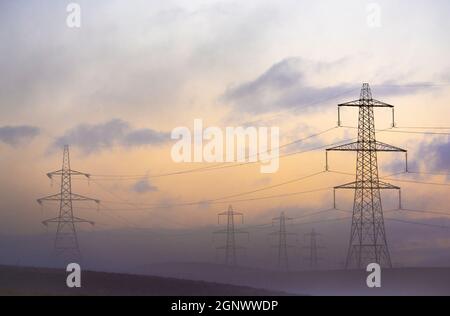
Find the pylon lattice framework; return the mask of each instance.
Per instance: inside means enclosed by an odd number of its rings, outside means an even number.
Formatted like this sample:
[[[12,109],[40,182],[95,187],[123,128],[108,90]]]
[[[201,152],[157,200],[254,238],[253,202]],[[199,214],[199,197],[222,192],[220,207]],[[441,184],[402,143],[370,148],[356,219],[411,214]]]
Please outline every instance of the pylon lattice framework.
[[[64,146],[62,169],[46,174],[51,179],[55,176],[60,176],[61,178],[60,193],[44,197],[37,200],[38,203],[41,204],[46,201],[53,202],[59,202],[60,204],[58,217],[48,219],[42,222],[46,226],[53,223],[57,224],[57,229],[54,244],[54,248],[57,255],[62,256],[68,259],[79,259],[81,255],[79,247],[76,229],[76,224],[83,223],[88,223],[94,226],[94,222],[77,217],[74,216],[73,209],[73,201],[93,201],[99,205],[100,201],[95,199],[72,193],[71,182],[71,176],[84,176],[89,178],[89,174],[76,171],[70,168],[69,145]]]
[[[287,232],[286,227],[286,222],[293,219],[286,216],[284,212],[282,212],[279,217],[273,218],[273,221],[279,221],[279,230],[271,233],[270,234],[278,237],[278,242],[276,246],[278,250],[278,259],[277,263],[279,269],[289,270],[289,265],[288,248],[292,248],[294,246],[288,244],[288,235],[297,235],[294,233]]]
[[[376,141],[375,133],[374,112],[373,107],[391,108],[394,112],[392,105],[373,99],[370,88],[368,83],[364,83],[362,87],[359,100],[352,101],[338,105],[338,125],[340,125],[340,116],[339,111],[340,107],[359,107],[358,132],[357,141],[327,149],[327,161],[329,151],[357,151],[356,174],[356,181],[335,187],[334,189],[355,189],[352,219],[350,239],[346,262],[346,268],[363,268],[370,263],[377,263],[385,267],[392,267],[385,230],[380,189],[391,189],[398,190],[400,199],[400,188],[385,182],[380,181],[378,175],[377,151],[390,152],[406,152],[406,150]],[[392,126],[395,126],[394,113]],[[325,168],[328,170],[328,160]]]
[[[237,250],[242,250],[246,248],[238,245],[237,246],[236,237],[237,234],[246,234],[249,236],[248,232],[235,228],[234,216],[241,216],[241,223],[243,223],[243,214],[238,212],[234,211],[230,204],[227,211],[218,214],[218,224],[220,224],[220,216],[227,216],[227,228],[214,232],[214,234],[226,234],[226,242],[224,246],[220,246],[216,248],[216,249],[225,251],[224,264],[233,266],[237,265]]]

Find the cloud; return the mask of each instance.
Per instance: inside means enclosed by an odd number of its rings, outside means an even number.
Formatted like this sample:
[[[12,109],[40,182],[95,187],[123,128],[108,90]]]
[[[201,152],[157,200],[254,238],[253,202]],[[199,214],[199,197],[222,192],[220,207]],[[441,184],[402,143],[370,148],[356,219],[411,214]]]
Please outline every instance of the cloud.
[[[440,172],[445,173],[450,172],[450,137],[440,137],[430,141],[423,141],[414,146],[414,152],[408,156],[413,158],[408,160],[408,169],[412,172]],[[399,172],[405,169],[405,163],[402,157],[400,156],[384,166],[384,170],[390,172]],[[415,174],[410,175],[415,179],[426,179],[427,175]]]
[[[170,138],[168,133],[160,132],[150,129],[132,129],[128,122],[118,119],[114,119],[104,123],[95,125],[87,124],[81,124],[73,128],[68,131],[54,142],[52,147],[60,147],[66,144],[79,147],[87,154],[116,146],[124,146],[133,147],[149,145],[158,145],[163,143]]]
[[[150,183],[148,180],[149,179],[144,178],[135,183],[132,187],[132,191],[138,193],[142,194],[145,193],[154,192],[158,191],[158,188]]]
[[[150,129],[140,129],[129,132],[124,138],[124,143],[129,146],[139,146],[146,145],[150,143],[162,143],[166,141],[170,136],[169,134],[165,133],[158,132]]]
[[[29,140],[33,138],[39,134],[39,128],[31,126],[5,126],[0,128],[0,141],[12,146],[15,146],[20,144],[27,140]]]
[[[440,87],[432,82],[424,82],[426,81],[418,82],[401,83],[399,82],[390,80],[378,85],[372,85],[372,91],[376,91],[375,92],[374,98],[379,99],[383,97],[389,96],[393,96],[413,94],[426,90],[437,89]]]
[[[309,78],[329,77],[335,71],[343,68],[347,62],[345,58],[329,63],[308,61],[301,58],[287,58],[271,66],[267,71],[255,79],[229,88],[221,97],[222,101],[232,104],[235,108],[248,113],[258,114],[286,109],[299,109],[306,110],[317,109],[328,100],[347,97],[355,99],[358,94],[359,86],[344,83],[325,86],[319,86],[309,82]],[[376,96],[385,96],[410,94],[434,87],[430,82],[418,82],[402,84],[394,80],[389,80],[375,86],[376,90]]]
[[[428,170],[435,171],[442,171],[446,172],[450,171],[450,137],[442,139],[436,139],[429,143],[426,143],[420,147],[419,153],[418,157],[423,157],[423,162]]]
[[[12,2],[0,10],[0,37],[2,41],[0,88],[0,101],[8,107],[6,113],[18,115],[25,110],[37,116],[52,112],[57,116],[73,115],[75,119],[94,110],[108,111],[114,117],[134,114],[133,110],[146,111],[154,113],[168,109],[162,105],[170,104],[174,107],[178,106],[177,99],[191,71],[183,71],[184,67],[192,67],[179,62],[179,53],[170,54],[166,48],[162,49],[160,45],[171,45],[166,41],[170,36],[159,37],[157,24],[149,17],[159,12],[164,5],[142,1],[132,6],[122,4],[112,5],[104,1],[82,4],[83,9],[90,13],[83,16],[82,28],[76,32],[65,26],[66,4],[47,0],[38,1],[34,0],[20,5]],[[174,32],[178,29],[174,25],[169,31],[166,26],[163,32]],[[121,24],[118,20],[127,20],[126,16],[134,18],[127,23]],[[64,105],[64,111],[53,111]],[[7,31],[5,25],[15,25]]]
[[[307,69],[312,67],[317,69],[323,67],[323,64],[314,64],[308,63],[299,58],[288,58],[271,66],[267,71],[254,80],[238,85],[227,90],[222,98],[225,102],[229,102],[243,111],[250,113],[260,113],[274,111],[281,109],[300,107],[307,109],[319,100],[321,100],[342,94],[342,93],[350,88],[346,85],[339,85],[328,87],[313,87],[306,82]]]

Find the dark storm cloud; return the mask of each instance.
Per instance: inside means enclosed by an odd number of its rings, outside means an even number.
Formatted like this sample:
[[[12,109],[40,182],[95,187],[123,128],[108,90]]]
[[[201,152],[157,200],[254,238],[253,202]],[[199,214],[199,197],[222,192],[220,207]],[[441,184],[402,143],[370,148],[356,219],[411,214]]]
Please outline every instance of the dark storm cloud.
[[[37,127],[29,126],[5,126],[0,128],[0,141],[13,146],[18,145],[24,142],[33,138],[39,134],[39,130]]]
[[[265,72],[254,80],[229,88],[222,97],[223,101],[230,103],[238,110],[256,114],[286,109],[301,109],[305,110],[316,109],[329,100],[337,98],[357,98],[359,86],[346,84],[338,84],[323,87],[315,86],[307,81],[309,76],[320,74],[325,74],[330,70],[342,67],[346,60],[342,59],[332,63],[319,63],[311,62],[298,58],[287,58],[273,65]],[[387,96],[411,94],[427,89],[436,87],[430,82],[419,82],[404,84],[390,80],[374,86],[376,91],[376,96]]]
[[[73,128],[68,131],[54,142],[53,147],[60,147],[66,144],[79,147],[86,153],[90,153],[115,146],[130,146],[132,147],[150,145],[158,145],[170,139],[169,134],[149,129],[132,129],[129,123],[119,119],[114,119],[105,123],[95,125],[87,124],[81,124]]]

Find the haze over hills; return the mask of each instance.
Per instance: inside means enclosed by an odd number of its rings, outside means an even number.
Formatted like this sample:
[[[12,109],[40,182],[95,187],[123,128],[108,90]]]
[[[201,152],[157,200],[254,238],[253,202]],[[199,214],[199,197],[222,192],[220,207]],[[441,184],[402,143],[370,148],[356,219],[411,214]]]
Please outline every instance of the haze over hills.
[[[366,286],[367,273],[362,270],[335,270],[295,271],[287,272],[240,267],[233,267],[215,264],[201,263],[166,263],[142,266],[136,269],[136,274],[82,271],[82,289],[69,289],[66,285],[67,274],[64,269],[0,266],[0,295],[123,295],[146,296],[267,296],[294,295],[450,295],[450,268],[398,268],[382,270],[381,288],[371,289]]]
[[[275,291],[283,291],[296,294],[317,295],[450,295],[450,268],[403,268],[383,269],[381,276],[381,288],[372,289],[367,287],[366,280],[368,273],[363,270],[337,270],[295,271],[287,272],[240,267],[231,267],[222,265],[203,263],[166,263],[147,265],[138,269],[143,273],[162,276],[222,283],[268,289]]]

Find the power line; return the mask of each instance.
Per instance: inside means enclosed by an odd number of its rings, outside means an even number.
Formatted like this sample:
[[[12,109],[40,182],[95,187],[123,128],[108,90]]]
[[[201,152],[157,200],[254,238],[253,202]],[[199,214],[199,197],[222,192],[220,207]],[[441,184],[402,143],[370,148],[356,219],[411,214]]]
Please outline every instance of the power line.
[[[431,135],[450,135],[450,131],[449,133],[440,132],[418,131],[403,131],[395,129],[393,130],[388,131],[386,132],[393,133],[397,133],[410,134],[414,134]]]
[[[408,170],[408,172],[407,173],[423,175],[434,175],[445,176],[449,176],[450,174],[450,173],[440,172],[428,172],[414,171]]]
[[[180,203],[176,204],[153,206],[155,207],[139,207],[130,209],[130,208],[124,209],[126,208],[109,208],[110,211],[141,211],[168,208],[199,205],[206,204],[224,204],[253,201],[285,197],[298,195],[318,192],[328,190],[333,187],[328,187],[326,188],[322,188],[304,191],[274,195],[258,197],[245,199],[231,200],[219,201],[207,202],[203,201]],[[92,209],[94,208],[83,207],[79,207],[82,209]]]
[[[314,221],[306,222],[294,223],[290,225],[296,226],[294,225],[304,225],[315,224],[331,222],[342,221],[347,220],[353,218],[350,216],[347,217],[331,219],[326,219]]]
[[[234,163],[231,165],[225,162],[218,163],[208,166],[189,169],[187,170],[170,172],[152,175],[115,175],[95,174],[91,174],[90,176],[102,181],[113,180],[133,180],[147,178],[156,178],[183,174],[220,169],[234,167],[249,164],[259,163],[257,162],[250,161],[248,162],[238,163]],[[300,143],[312,138],[317,137],[324,134],[337,128],[337,126],[335,126],[324,130],[307,136],[282,145],[275,149],[281,149],[287,147],[291,145]],[[262,153],[268,152],[268,150],[260,152],[255,155],[251,155],[246,157],[246,159],[256,156]],[[291,155],[281,155],[280,158]]]
[[[208,200],[206,201],[214,201],[231,198],[255,193],[271,189],[290,184],[308,179],[324,173],[326,171],[321,171],[312,174],[290,180],[280,183],[273,185],[268,186],[253,190],[235,194],[221,197],[216,199]]]
[[[448,213],[439,211],[427,210],[420,210],[405,208],[402,207],[401,209],[398,209],[398,211],[402,211],[418,213],[427,214],[439,215],[450,216],[450,212]]]
[[[389,176],[387,177],[380,177],[380,179],[386,180],[390,180],[399,182],[410,183],[423,184],[427,185],[446,186],[450,186],[450,183],[442,183],[432,182],[428,182],[413,180],[408,180],[402,179],[392,178]],[[355,174],[353,173],[344,172],[332,170],[329,169],[328,171],[333,173],[351,176],[355,176]],[[402,172],[400,173],[396,173],[399,174],[406,174],[409,172]]]
[[[450,226],[434,224],[427,223],[423,223],[411,221],[404,220],[398,219],[388,218],[384,218],[389,221],[393,221],[402,223],[418,225],[425,226],[433,227],[438,228],[446,229],[450,229]]]
[[[413,212],[417,213],[426,214],[450,216],[450,212],[446,213],[447,212],[428,210],[421,210],[405,208],[398,208],[396,209],[386,210],[383,212],[388,213],[396,213],[404,211],[407,212]],[[352,211],[340,209],[336,209],[336,210],[341,210],[339,211],[351,213]]]
[[[136,207],[138,204],[127,201],[115,193],[109,190],[102,185],[94,181],[93,182],[97,185],[103,190],[109,194],[122,201],[122,203],[124,203],[133,207]],[[167,218],[162,219],[170,222],[173,223],[174,223],[179,226],[183,226],[178,222],[173,220],[174,219],[168,220],[167,219]],[[104,208],[102,209],[110,210],[112,209]]]
[[[399,131],[400,127],[394,127],[393,129],[385,130],[376,129],[376,131],[382,131],[390,133],[394,133],[413,134],[432,135],[450,135],[450,132],[439,132],[419,131],[404,131],[400,130]],[[358,129],[358,127],[345,125],[341,125],[340,127],[354,129]]]
[[[236,163],[228,165],[222,165],[225,163],[216,164],[216,165],[187,170],[183,171],[168,173],[157,175],[149,175],[141,177],[125,178],[116,178],[118,179],[110,178],[96,178],[97,181],[112,181],[144,179],[155,178],[176,175],[187,174],[197,172],[205,172],[226,169],[244,166],[247,165],[259,163],[258,161],[255,162],[252,161],[248,162]],[[349,138],[341,141],[319,146],[304,150],[301,150],[281,155],[277,158],[281,159],[292,156],[311,152],[326,148],[326,147],[331,146],[337,145],[347,141],[351,141],[357,138]]]
[[[156,209],[165,207],[170,208],[176,206],[189,206],[206,203],[211,204],[219,203],[219,204],[232,202],[234,201],[225,201],[219,202],[219,201],[231,198],[250,194],[267,190],[305,180],[316,176],[325,173],[325,171],[320,171],[305,176],[299,177],[283,182],[273,185],[263,187],[253,190],[220,197],[212,199],[208,199],[192,202],[177,203],[168,205],[166,204],[153,204],[135,203],[129,202],[121,198],[116,194],[108,190],[102,185],[94,181],[93,182],[108,193],[119,199],[123,203],[127,204],[134,207],[144,205],[149,205]],[[321,188],[319,189],[301,192],[292,193],[292,195],[321,191],[329,188]],[[266,198],[272,198],[276,197],[289,196],[285,194],[269,197],[263,197]],[[254,199],[246,199],[244,200],[235,200],[239,202],[250,200]],[[152,208],[142,208],[146,210]]]
[[[171,204],[149,204],[139,203],[123,202],[132,206],[133,206],[133,209],[123,209],[125,208],[109,209],[112,211],[151,210],[156,209],[198,205],[209,204],[225,204],[243,202],[254,201],[292,196],[318,192],[328,190],[334,187],[326,187],[309,190],[280,194],[259,197],[242,199],[226,200],[226,199],[250,194],[263,191],[304,180],[326,172],[326,170],[302,177],[297,178],[273,185],[268,186],[253,190],[216,198],[197,201]],[[450,186],[450,184],[444,183],[428,182],[393,178],[390,176],[404,173],[406,172],[398,172],[400,173],[395,173],[386,177],[380,177],[380,179],[409,183],[443,186]],[[328,170],[329,172],[351,176],[355,176],[355,174],[351,173],[332,170]],[[143,205],[148,205],[152,207],[139,207]],[[90,207],[85,209],[91,209]]]
[[[294,221],[303,218],[317,215],[330,212],[331,211],[340,211],[333,208],[329,208],[329,209],[320,210],[313,212],[300,215],[302,216],[292,217],[293,222]],[[269,222],[255,225],[242,227],[245,229],[260,228],[264,228],[268,226],[272,227],[273,225],[273,221],[271,222]]]
[[[218,170],[231,168],[254,164],[258,163],[258,161],[254,162],[249,162],[237,163],[229,165],[221,165],[224,163],[220,163],[220,166],[212,166],[204,167],[182,171],[151,176],[147,176],[136,178],[124,178],[121,180],[128,180],[145,179],[155,177],[171,176],[171,175],[192,173],[193,172],[205,172]],[[280,159],[292,156],[311,152],[326,148],[330,146],[338,145],[345,142],[352,141],[356,139],[356,137],[353,138],[348,138],[340,141],[327,144],[307,149],[284,154],[279,156],[279,160]],[[97,181],[102,180],[118,181],[122,179],[102,179],[96,178]],[[380,130],[381,133],[389,129]]]
[[[450,126],[398,126],[397,124],[396,128],[403,129],[421,129],[430,130],[434,129],[439,130],[450,130]]]

